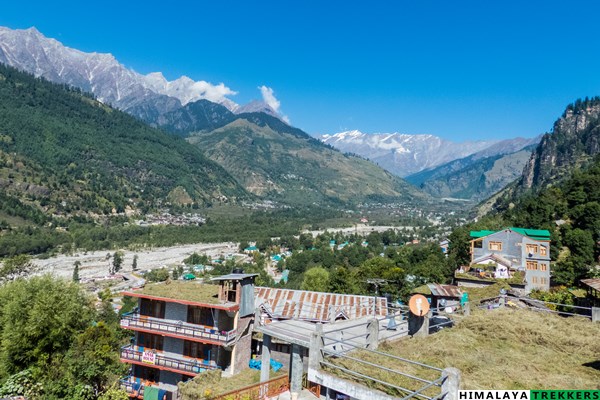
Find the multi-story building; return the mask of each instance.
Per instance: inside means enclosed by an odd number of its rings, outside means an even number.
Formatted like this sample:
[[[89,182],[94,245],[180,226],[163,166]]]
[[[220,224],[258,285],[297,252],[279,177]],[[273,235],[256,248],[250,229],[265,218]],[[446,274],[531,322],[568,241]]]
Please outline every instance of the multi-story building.
[[[131,364],[131,375],[121,382],[131,397],[144,399],[144,391],[153,391],[153,398],[170,400],[176,398],[177,383],[188,380],[200,373],[211,370],[220,370],[227,375],[232,375],[247,367],[250,357],[252,324],[254,315],[254,280],[257,274],[243,274],[235,273],[211,279],[219,284],[202,284],[194,282],[173,281],[167,283],[147,284],[143,288],[123,293],[123,295],[138,298],[138,307],[132,312],[122,316],[121,327],[132,331],[134,335],[130,345],[122,347],[120,354],[121,362]]]
[[[529,291],[535,289],[548,290],[550,283],[550,232],[546,230],[527,229],[510,227],[500,231],[471,231],[471,269],[480,266],[490,266],[494,269],[492,278],[507,279],[513,277],[517,272],[523,274],[524,278],[525,290]]]

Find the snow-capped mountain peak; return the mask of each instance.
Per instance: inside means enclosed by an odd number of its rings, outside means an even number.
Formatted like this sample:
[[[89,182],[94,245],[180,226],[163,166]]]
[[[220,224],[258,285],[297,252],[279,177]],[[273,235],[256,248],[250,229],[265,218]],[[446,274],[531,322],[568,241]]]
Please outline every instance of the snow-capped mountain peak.
[[[332,141],[341,141],[358,140],[365,134],[357,130],[349,130],[351,131],[346,131],[330,135],[328,134],[322,135],[321,138],[322,141],[330,143]]]
[[[356,130],[351,130],[334,134],[322,135],[321,140],[343,151],[358,154],[375,162],[387,170],[400,176],[405,176],[446,163],[455,159],[464,157],[484,149],[496,143],[498,141],[482,141],[459,143],[447,141],[430,134],[403,134],[398,132],[369,134]]]
[[[178,102],[165,102],[160,96],[167,96],[176,99],[181,105],[201,99],[205,99],[222,104],[233,110],[238,106],[228,97],[237,93],[221,83],[213,84],[203,80],[197,81],[185,76],[169,81],[159,72],[142,75],[120,64],[111,53],[87,53],[67,47],[55,39],[47,38],[34,27],[23,30],[13,30],[0,26],[0,62],[45,78],[58,83],[65,83],[94,93],[98,99],[127,111],[147,101],[168,103],[172,106]]]

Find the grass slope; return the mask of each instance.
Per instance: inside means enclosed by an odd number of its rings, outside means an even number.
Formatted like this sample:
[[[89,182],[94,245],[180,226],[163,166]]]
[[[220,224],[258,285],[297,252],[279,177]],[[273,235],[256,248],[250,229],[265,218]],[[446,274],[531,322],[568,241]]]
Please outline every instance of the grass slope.
[[[461,381],[462,389],[474,390],[479,389],[497,390],[520,389],[600,389],[600,324],[591,323],[589,319],[577,318],[564,318],[551,314],[535,312],[523,309],[501,309],[490,311],[476,310],[471,316],[467,317],[455,327],[427,337],[407,339],[392,343],[386,343],[379,347],[381,351],[441,368],[452,367],[458,368],[462,375]],[[404,372],[433,379],[440,374],[429,374],[419,367],[406,364],[399,365],[394,359],[357,352],[356,356],[389,368],[400,369]],[[384,374],[378,370],[352,362],[352,369],[367,372],[372,376],[378,373],[381,380],[401,385],[412,385],[412,389],[423,386],[412,381],[398,382],[398,375]]]

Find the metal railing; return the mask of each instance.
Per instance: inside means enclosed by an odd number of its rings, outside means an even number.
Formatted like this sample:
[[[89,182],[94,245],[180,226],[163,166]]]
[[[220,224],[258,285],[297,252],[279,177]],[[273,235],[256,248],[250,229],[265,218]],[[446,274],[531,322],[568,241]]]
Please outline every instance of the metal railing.
[[[448,307],[442,306],[435,308],[430,309],[431,316],[429,320],[429,334],[437,332],[442,329],[447,328],[453,327],[454,325],[465,317],[465,311],[464,307],[456,305]],[[451,312],[446,311],[450,307]]]
[[[442,390],[442,386],[446,378],[442,373],[442,369],[380,351],[366,348],[351,341],[347,338],[341,339],[326,335],[330,332],[320,337],[321,341],[321,356],[320,365],[327,370],[348,376],[354,379],[365,381],[369,387],[376,385],[378,389],[404,399],[417,398],[427,400],[433,400],[441,398],[445,395]],[[418,370],[422,375],[401,371],[406,365]],[[332,346],[338,347],[346,350],[340,351],[330,350]],[[394,368],[384,366],[384,364],[393,364]],[[387,376],[386,381],[380,376]]]
[[[130,345],[121,347],[120,356],[123,359],[145,364],[151,367],[153,366],[166,368],[179,371],[180,372],[189,375],[194,375],[209,370],[220,369],[220,367],[210,364],[210,362],[205,360],[190,358],[178,358],[158,352],[150,351],[143,351],[136,348],[136,346]]]
[[[135,313],[130,313],[122,315],[120,324],[122,328],[129,329],[133,329],[137,328],[150,330],[168,334],[172,334],[187,337],[191,339],[203,339],[218,342],[227,345],[235,341],[237,336],[237,330],[223,331],[219,331],[216,327],[192,324],[187,322],[157,318],[153,317],[145,316]]]
[[[408,399],[433,400],[442,398],[446,395],[443,386],[447,378],[443,369],[390,354],[376,349],[373,345],[373,339],[369,337],[369,331],[368,324],[362,323],[329,330],[318,334],[320,352],[319,365],[329,371],[358,381],[399,398]],[[430,333],[435,333],[441,328],[453,326],[465,316],[465,308],[457,306],[432,308],[428,314]],[[410,318],[407,307],[389,307],[387,316],[376,319],[378,324],[394,318],[404,322]],[[398,334],[406,337],[406,331]]]
[[[271,398],[279,395],[289,390],[289,377],[286,375],[272,379],[268,381],[259,383],[236,390],[225,393],[212,398],[212,400],[262,400],[266,398]]]
[[[527,305],[527,309],[532,311],[554,313],[561,316],[577,316],[585,318],[592,319],[592,307],[587,307],[553,302],[524,297],[517,297],[515,298],[509,297],[497,296],[481,300],[478,308],[483,309],[492,309],[502,307],[511,307],[510,301],[521,301]],[[552,307],[548,307],[549,304]]]

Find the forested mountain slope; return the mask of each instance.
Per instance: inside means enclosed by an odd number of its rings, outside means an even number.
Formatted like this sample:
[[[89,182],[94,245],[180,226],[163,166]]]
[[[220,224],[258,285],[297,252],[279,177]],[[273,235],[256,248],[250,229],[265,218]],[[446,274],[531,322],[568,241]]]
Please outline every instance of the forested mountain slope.
[[[358,202],[368,200],[384,200],[406,201],[426,197],[417,189],[366,160],[353,156],[345,155],[313,138],[299,129],[289,126],[278,119],[263,113],[239,114],[238,119],[218,129],[208,132],[200,132],[192,134],[188,141],[198,146],[214,161],[220,164],[250,192],[263,197],[294,205],[318,203],[337,203]]]
[[[180,139],[148,126],[124,113],[109,107],[78,91],[54,84],[0,64],[0,184],[4,196],[10,195],[47,213],[61,213],[84,212],[103,213],[120,212],[126,209],[145,208],[170,202],[182,204],[206,204],[217,201],[231,201],[248,194],[223,168],[208,159],[195,147]]]
[[[528,146],[510,154],[501,154],[483,158],[473,155],[457,160],[452,161],[444,165],[409,176],[405,179],[435,197],[448,197],[468,199],[480,201],[496,193],[521,176],[524,167],[532,152],[532,146]]]

